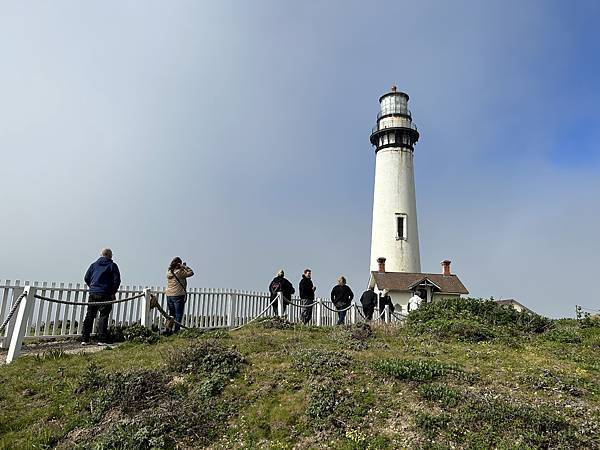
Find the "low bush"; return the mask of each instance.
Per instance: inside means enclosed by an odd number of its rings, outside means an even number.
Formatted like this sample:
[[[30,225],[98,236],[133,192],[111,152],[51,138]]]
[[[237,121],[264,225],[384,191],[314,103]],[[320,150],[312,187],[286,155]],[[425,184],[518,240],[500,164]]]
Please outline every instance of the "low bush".
[[[339,344],[343,348],[358,351],[366,350],[369,346],[368,342],[373,333],[371,326],[365,323],[356,323],[358,324],[347,325],[333,328],[330,335],[332,340]]]
[[[338,352],[328,351],[317,349],[303,349],[291,354],[296,368],[314,375],[325,374],[330,374],[344,368],[349,367],[353,359],[344,353]]]
[[[428,445],[451,445],[468,448],[497,448],[500,441],[503,448],[593,448],[595,435],[590,431],[582,432],[568,422],[551,408],[543,406],[537,407],[488,396],[475,395],[457,404],[459,408],[451,413],[433,414],[426,412],[419,412],[415,417],[415,423],[427,439]]]
[[[426,384],[419,386],[418,391],[419,396],[424,399],[440,404],[447,407],[453,407],[457,405],[462,398],[462,395],[457,391],[443,384]]]
[[[411,312],[406,320],[408,324],[428,323],[435,320],[445,319],[453,321],[458,320],[470,320],[485,325],[511,327],[522,332],[533,333],[541,333],[555,326],[551,319],[536,314],[523,311],[518,311],[511,307],[501,305],[491,300],[464,298],[451,298],[423,304],[418,310]]]
[[[576,330],[572,329],[554,329],[547,332],[542,335],[544,339],[555,342],[571,344],[576,344],[581,342],[582,338]]]
[[[430,333],[436,337],[441,339],[450,338],[454,338],[460,341],[471,342],[489,341],[497,337],[491,326],[481,324],[475,320],[463,319],[452,320],[440,318],[424,322],[417,322],[412,325],[411,330],[419,334]]]
[[[265,317],[258,320],[256,324],[259,328],[268,329],[280,329],[278,330],[287,329],[291,329],[295,326],[285,318],[278,316],[272,316],[270,317]]]
[[[373,363],[373,368],[383,374],[389,376],[402,380],[417,381],[426,381],[442,377],[450,373],[460,371],[457,367],[435,361],[404,359],[385,359]]]
[[[239,372],[241,365],[245,361],[241,354],[235,350],[223,347],[218,341],[214,340],[206,340],[208,341],[194,342],[181,350],[177,350],[169,356],[169,367],[173,370],[182,373],[218,373],[229,377],[234,376]]]
[[[152,344],[157,342],[159,338],[158,334],[140,324],[133,324],[133,325],[122,328],[122,332],[124,340],[132,342]]]

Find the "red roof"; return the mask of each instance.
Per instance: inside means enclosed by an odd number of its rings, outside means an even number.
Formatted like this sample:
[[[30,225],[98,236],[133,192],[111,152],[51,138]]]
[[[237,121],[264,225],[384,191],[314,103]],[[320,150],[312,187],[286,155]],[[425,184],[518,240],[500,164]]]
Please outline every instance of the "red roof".
[[[390,272],[381,272],[373,271],[371,274],[378,288],[382,289],[408,291],[412,290],[423,281],[428,280],[439,288],[440,292],[456,294],[468,294],[468,291],[460,280],[457,275],[449,275],[422,273]]]

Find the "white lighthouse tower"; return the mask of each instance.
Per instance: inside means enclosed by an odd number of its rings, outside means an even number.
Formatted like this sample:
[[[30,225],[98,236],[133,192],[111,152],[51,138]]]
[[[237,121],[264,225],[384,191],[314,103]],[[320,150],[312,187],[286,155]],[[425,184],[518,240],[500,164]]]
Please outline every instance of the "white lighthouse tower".
[[[378,271],[377,258],[385,258],[386,271],[391,272],[421,273],[413,161],[414,144],[420,139],[417,128],[412,122],[412,117],[408,107],[409,96],[405,93],[397,91],[394,85],[390,92],[380,97],[380,111],[377,117],[377,125],[373,128],[370,140],[375,148],[376,156],[371,251],[371,271]]]

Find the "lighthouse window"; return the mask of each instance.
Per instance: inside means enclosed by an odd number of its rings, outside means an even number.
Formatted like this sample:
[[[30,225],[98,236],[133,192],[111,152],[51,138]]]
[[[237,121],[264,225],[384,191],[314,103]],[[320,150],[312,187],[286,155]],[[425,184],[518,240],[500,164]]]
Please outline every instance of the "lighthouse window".
[[[404,215],[396,215],[396,240],[405,240],[406,238],[406,216]]]

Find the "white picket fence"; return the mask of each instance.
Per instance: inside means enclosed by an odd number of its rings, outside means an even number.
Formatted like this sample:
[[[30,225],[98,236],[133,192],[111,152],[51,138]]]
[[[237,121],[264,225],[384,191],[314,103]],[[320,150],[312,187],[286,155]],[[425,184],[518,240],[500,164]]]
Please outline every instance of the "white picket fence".
[[[267,308],[267,315],[272,315],[269,292],[262,292],[224,289],[190,288],[188,293],[182,325],[193,328],[233,328],[245,325]],[[59,304],[43,300],[32,298],[25,317],[21,321],[23,340],[28,341],[41,339],[70,338],[81,336],[85,310],[85,306]],[[0,281],[0,323],[3,323],[16,299],[24,292],[26,285],[37,295],[69,302],[87,302],[88,287],[81,283],[63,283],[4,281]],[[124,326],[137,323],[161,328],[164,324],[164,319],[156,309],[149,309],[148,298],[141,297],[113,305],[108,326]],[[329,299],[318,299],[318,303],[312,309],[312,324],[323,326],[331,326],[337,322],[337,313],[326,308],[336,309]],[[117,300],[145,293],[147,297],[151,293],[157,296],[160,305],[166,310],[166,298],[163,287],[122,286],[116,296]],[[356,304],[347,312],[346,323],[354,323],[362,321],[362,308]],[[16,320],[13,316],[4,333],[0,337],[0,347],[4,348],[8,347]],[[292,322],[300,322],[302,308],[289,304],[285,316]],[[389,322],[396,322],[401,319],[387,313],[385,319]],[[292,298],[293,303],[300,303],[299,298]]]

